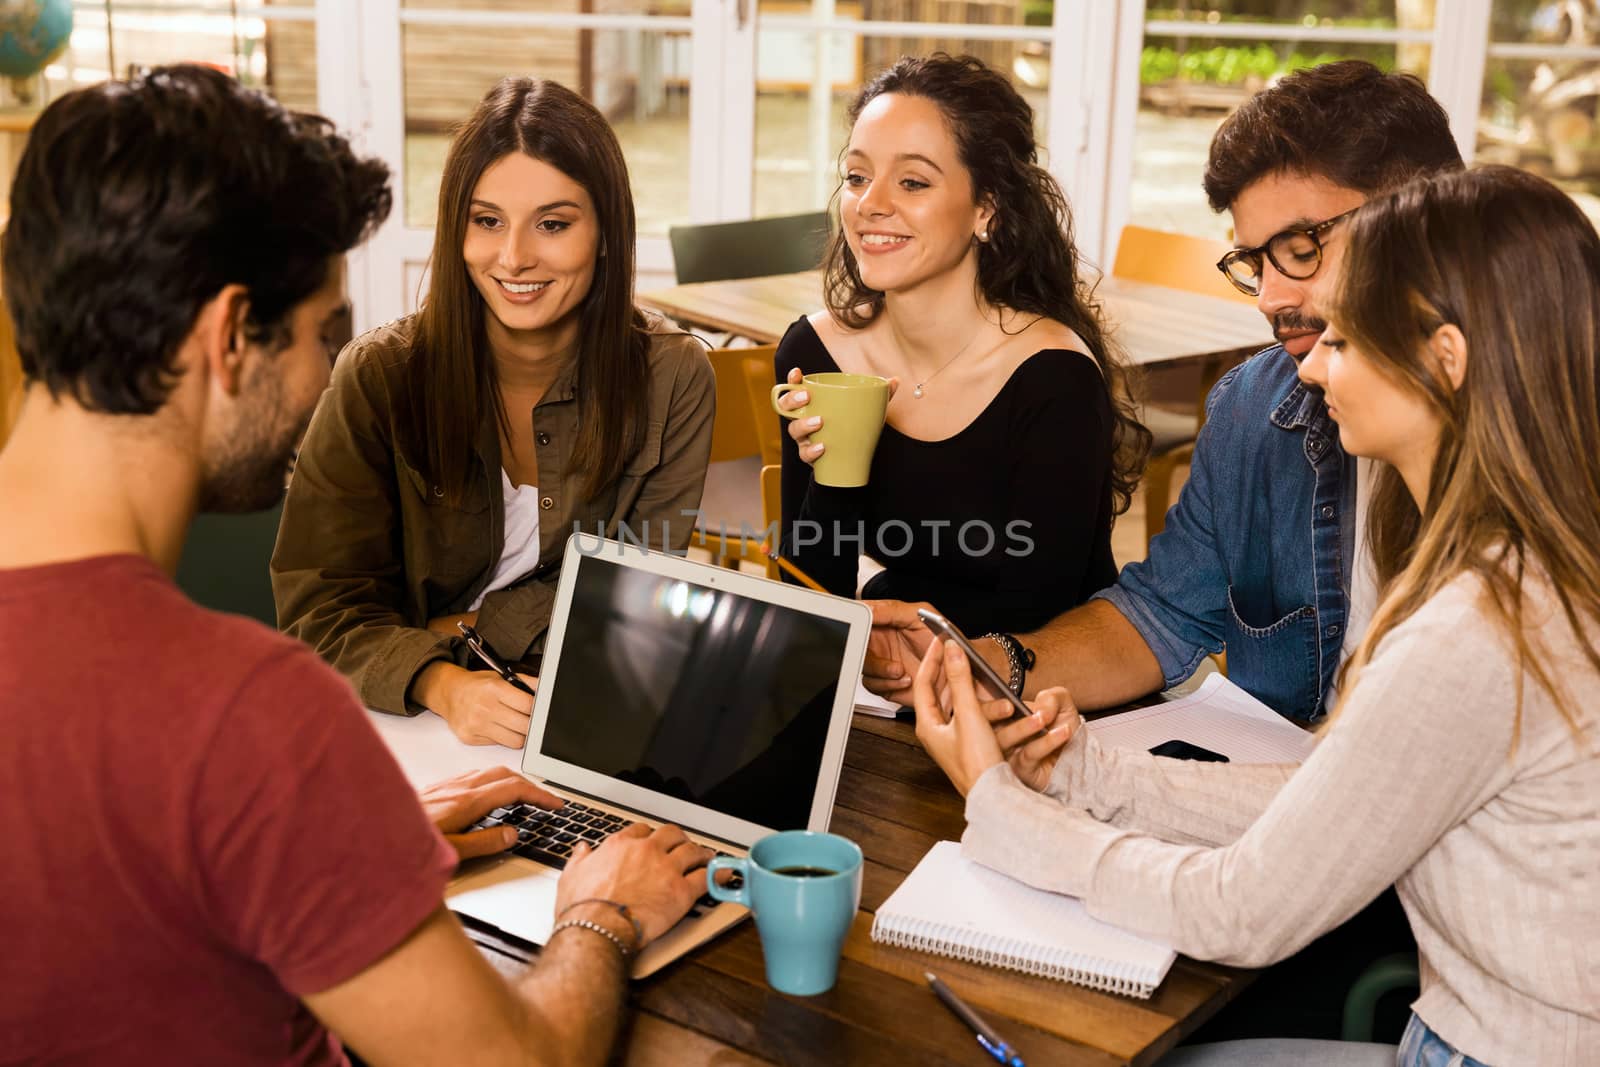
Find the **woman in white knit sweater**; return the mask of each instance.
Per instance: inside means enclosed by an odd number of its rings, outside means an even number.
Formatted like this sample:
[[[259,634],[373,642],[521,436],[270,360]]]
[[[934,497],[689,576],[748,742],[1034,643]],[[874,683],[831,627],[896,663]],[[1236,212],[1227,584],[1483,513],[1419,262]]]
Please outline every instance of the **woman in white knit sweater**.
[[[1428,178],[1370,202],[1351,218],[1328,329],[1301,369],[1301,378],[1323,390],[1347,452],[1387,462],[1368,534],[1386,595],[1342,680],[1340,706],[1303,766],[1191,763],[1100,747],[1080,724],[1064,689],[1041,693],[1034,720],[991,730],[959,651],[931,647],[917,679],[918,737],[967,798],[964,855],[1035,885],[1084,898],[1091,913],[1200,958],[1258,967],[1292,954],[1395,883],[1418,940],[1423,987],[1402,1045],[1376,1055],[1407,1067],[1451,1063],[1570,1065],[1600,1063],[1600,577],[1600,239],[1578,208],[1549,182],[1505,167]],[[1172,1063],[1372,1062],[1338,1043],[1261,1042],[1180,1051]],[[933,693],[942,666],[954,704],[947,716]]]

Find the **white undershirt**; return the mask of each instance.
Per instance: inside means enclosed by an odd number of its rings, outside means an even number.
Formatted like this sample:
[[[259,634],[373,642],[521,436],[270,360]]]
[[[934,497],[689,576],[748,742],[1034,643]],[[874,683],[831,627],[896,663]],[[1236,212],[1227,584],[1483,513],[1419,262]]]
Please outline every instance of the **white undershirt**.
[[[503,551],[490,581],[469,606],[469,611],[477,611],[488,594],[507,587],[534,570],[538,564],[540,551],[539,506],[538,488],[534,486],[514,486],[502,467],[502,485],[505,515],[504,527],[505,535]]]
[[[1376,468],[1374,460],[1357,456],[1355,503],[1354,544],[1346,625],[1340,656],[1340,666],[1353,655],[1370,624],[1378,603],[1377,577],[1367,535],[1371,499]],[[1337,694],[1337,672],[1334,684],[1330,684],[1325,707],[1330,710],[1336,706]]]

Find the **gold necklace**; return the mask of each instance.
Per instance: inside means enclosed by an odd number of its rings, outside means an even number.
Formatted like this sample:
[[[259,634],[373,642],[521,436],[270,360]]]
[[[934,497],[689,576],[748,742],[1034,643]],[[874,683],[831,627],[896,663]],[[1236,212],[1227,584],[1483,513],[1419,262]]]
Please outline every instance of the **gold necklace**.
[[[981,323],[966,343],[948,360],[930,375],[924,379],[916,383],[912,395],[914,399],[921,399],[924,394],[924,386],[952,364],[970,347],[982,330]]]

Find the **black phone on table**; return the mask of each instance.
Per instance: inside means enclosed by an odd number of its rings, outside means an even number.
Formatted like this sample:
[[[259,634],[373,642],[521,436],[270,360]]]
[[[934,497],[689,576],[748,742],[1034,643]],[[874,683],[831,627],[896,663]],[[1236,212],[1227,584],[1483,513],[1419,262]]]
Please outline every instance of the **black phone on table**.
[[[1171,758],[1210,762],[1229,762],[1228,757],[1185,741],[1173,739],[1148,749],[1151,754]]]
[[[1009,701],[1013,709],[1012,721],[1032,716],[1033,712],[1009,687],[1007,683],[976,651],[960,631],[939,614],[927,609],[918,609],[918,616],[927,627],[939,637],[952,642],[963,651],[975,673],[993,689]]]

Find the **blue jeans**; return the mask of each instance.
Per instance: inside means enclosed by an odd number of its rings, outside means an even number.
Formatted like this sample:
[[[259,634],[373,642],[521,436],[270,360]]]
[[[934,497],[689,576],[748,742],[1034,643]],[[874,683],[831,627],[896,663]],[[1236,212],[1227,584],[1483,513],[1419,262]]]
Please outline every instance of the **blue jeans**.
[[[1413,1014],[1401,1041],[1397,1061],[1398,1067],[1488,1067],[1483,1063],[1456,1050],[1426,1025],[1417,1015]]]
[[[1400,1046],[1363,1043],[1293,1039],[1265,1039],[1223,1042],[1179,1048],[1161,1060],[1160,1067],[1297,1067],[1314,1064],[1325,1067],[1488,1067],[1478,1061],[1457,1052],[1413,1013]]]

